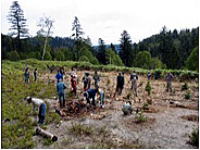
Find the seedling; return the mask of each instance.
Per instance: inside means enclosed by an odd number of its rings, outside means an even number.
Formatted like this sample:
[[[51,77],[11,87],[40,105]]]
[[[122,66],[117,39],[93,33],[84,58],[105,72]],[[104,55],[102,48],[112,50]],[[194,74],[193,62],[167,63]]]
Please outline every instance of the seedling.
[[[185,95],[185,99],[191,99],[191,95],[190,91],[187,91]]]
[[[148,81],[146,86],[145,89],[148,93],[148,96],[150,96],[152,88],[150,82],[151,81]]]
[[[189,88],[187,83],[186,83],[183,85],[182,86],[181,90],[184,91],[184,90],[188,90]]]

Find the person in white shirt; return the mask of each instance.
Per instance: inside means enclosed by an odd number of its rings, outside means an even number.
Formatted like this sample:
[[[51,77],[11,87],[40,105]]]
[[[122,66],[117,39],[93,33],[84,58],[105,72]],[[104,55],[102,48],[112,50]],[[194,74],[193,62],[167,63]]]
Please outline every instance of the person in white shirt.
[[[38,122],[39,124],[43,124],[45,119],[47,107],[45,103],[42,99],[34,98],[33,98],[29,96],[24,99],[25,100],[29,103],[32,103],[35,111],[35,108],[38,108],[39,110],[38,116],[39,118]]]

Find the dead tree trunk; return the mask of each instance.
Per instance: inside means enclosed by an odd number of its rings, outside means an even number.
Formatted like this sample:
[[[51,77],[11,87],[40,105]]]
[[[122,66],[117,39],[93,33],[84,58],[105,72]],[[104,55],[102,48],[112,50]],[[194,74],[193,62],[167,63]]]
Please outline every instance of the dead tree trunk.
[[[47,131],[46,131],[39,127],[36,128],[36,133],[37,135],[41,135],[41,136],[49,138],[53,141],[57,141],[58,139],[58,137]]]

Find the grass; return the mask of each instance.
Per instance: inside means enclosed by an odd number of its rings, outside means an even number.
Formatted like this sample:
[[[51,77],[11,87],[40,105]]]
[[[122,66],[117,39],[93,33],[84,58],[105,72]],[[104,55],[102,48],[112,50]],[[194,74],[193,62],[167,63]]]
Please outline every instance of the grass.
[[[69,130],[71,133],[76,135],[76,136],[80,135],[79,136],[83,135],[88,136],[92,135],[94,131],[93,130],[90,126],[82,125],[83,124],[72,123],[72,125],[69,129]]]
[[[2,138],[2,148],[18,148],[22,149],[27,148],[34,148],[36,143],[32,140],[32,136],[34,135],[35,131],[34,129],[36,125],[36,121],[33,116],[37,115],[33,110],[32,105],[26,103],[23,99],[27,96],[32,96],[40,98],[46,98],[54,96],[54,91],[55,87],[51,84],[47,89],[47,84],[43,81],[38,81],[37,83],[33,82],[25,85],[23,79],[23,72],[19,70],[22,69],[22,64],[18,62],[12,63],[14,62],[8,62],[8,64],[2,64],[2,75],[3,73],[2,82]],[[56,123],[60,120],[57,114],[51,114],[47,112],[46,120],[46,124],[52,123]]]
[[[58,66],[64,66],[68,68],[74,67],[80,70],[88,70],[109,71],[125,72],[130,73],[134,71],[135,72],[140,75],[146,75],[149,71],[150,70],[140,68],[132,67],[119,66],[109,65],[93,65],[87,62],[83,62],[63,61],[40,61],[36,59],[26,59],[28,60],[23,60],[15,62],[4,60],[2,62],[2,68],[6,68],[5,69],[3,73],[12,73],[13,68],[16,68],[16,70],[21,73],[27,64],[31,70],[32,70],[37,67],[40,70],[44,70],[48,71],[47,67],[47,63],[50,67],[51,65]],[[156,79],[162,78],[166,77],[165,76],[168,72],[172,72],[175,76],[179,77],[180,80],[187,80],[194,79],[198,78],[199,74],[198,72],[186,70],[182,70],[158,69],[154,69],[156,70],[151,70],[151,73],[154,74],[154,75]]]

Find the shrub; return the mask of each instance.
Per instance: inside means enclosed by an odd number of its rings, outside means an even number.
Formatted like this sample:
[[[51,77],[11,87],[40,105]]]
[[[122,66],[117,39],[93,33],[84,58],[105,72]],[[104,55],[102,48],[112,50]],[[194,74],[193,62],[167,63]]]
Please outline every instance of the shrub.
[[[144,103],[142,107],[143,110],[148,110],[149,108],[149,104],[148,103]]]
[[[186,83],[183,85],[182,86],[181,90],[184,91],[184,90],[188,90],[188,88],[189,88],[187,83]]]
[[[189,142],[190,144],[197,147],[198,149],[199,147],[199,129],[194,129],[191,134],[190,136],[189,134],[189,140],[190,138]]]
[[[190,99],[191,98],[191,94],[190,91],[187,91],[185,95],[185,99]]]
[[[150,96],[152,88],[150,82],[151,81],[148,81],[146,86],[145,89],[148,93],[149,97]]]
[[[161,77],[162,71],[160,70],[155,70],[154,75],[155,80],[162,78]]]
[[[146,122],[147,121],[147,117],[144,116],[142,112],[141,112],[137,114],[136,114],[135,118],[135,122],[138,123]]]

